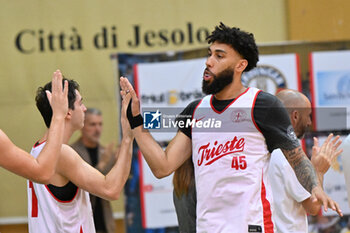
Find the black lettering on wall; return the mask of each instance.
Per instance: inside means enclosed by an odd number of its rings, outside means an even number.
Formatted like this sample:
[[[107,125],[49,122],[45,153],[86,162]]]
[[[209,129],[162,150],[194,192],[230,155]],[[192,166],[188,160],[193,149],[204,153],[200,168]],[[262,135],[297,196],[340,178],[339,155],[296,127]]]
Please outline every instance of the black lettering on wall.
[[[17,35],[15,39],[15,45],[18,50],[23,53],[28,54],[33,53],[35,49],[34,46],[28,47],[25,48],[23,44],[23,40],[27,37],[33,38],[35,36],[35,32],[32,30],[21,30]]]
[[[133,30],[134,28],[134,38],[133,42],[129,40],[128,43],[129,46],[133,48],[138,47],[138,46],[140,42],[140,29],[138,25],[134,25]]]

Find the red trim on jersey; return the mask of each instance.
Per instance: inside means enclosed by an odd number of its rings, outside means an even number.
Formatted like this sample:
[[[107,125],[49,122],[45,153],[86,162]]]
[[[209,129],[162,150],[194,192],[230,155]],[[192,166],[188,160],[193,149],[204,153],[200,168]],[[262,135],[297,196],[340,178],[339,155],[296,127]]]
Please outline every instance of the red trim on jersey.
[[[80,233],[83,233],[83,230],[81,225],[80,229]]]
[[[200,104],[201,104],[204,98],[202,98],[199,102],[195,108],[193,112],[191,120],[192,118],[192,121],[195,113],[195,112]],[[191,136],[192,134],[192,125],[191,127]]]
[[[34,187],[32,181],[29,181],[29,188],[33,189],[32,190],[32,208],[31,217],[38,217],[38,204],[37,197],[35,193]]]
[[[138,77],[138,64],[136,64],[133,66],[134,78],[134,88],[137,95],[138,97],[139,95],[139,85],[138,80],[139,82]]]
[[[50,190],[46,184],[45,187],[47,190],[55,200],[61,203],[69,203],[73,201],[77,195],[78,193],[79,189],[78,186],[76,192],[74,196],[71,200],[65,201],[58,199]]]
[[[34,144],[33,148],[35,148],[41,145],[47,141],[45,140],[39,143],[39,141],[38,141]]]
[[[271,207],[269,202],[266,198],[266,191],[265,186],[263,181],[263,177],[262,176],[262,180],[261,197],[263,209],[264,230],[265,233],[273,233],[274,226],[273,225],[272,218]]]
[[[256,94],[254,98],[251,110],[251,117],[252,121],[256,128],[261,134],[262,132],[256,123],[254,117],[254,111],[256,100],[258,95],[261,91],[260,89]]]
[[[312,53],[309,53],[309,67],[310,73],[309,71],[310,77],[310,91],[312,102],[311,100],[312,112],[312,116],[313,120],[312,121],[313,128],[316,132],[317,130],[316,126],[316,122],[315,105],[316,103],[315,98],[316,100],[315,91],[314,75],[313,64],[313,60]]]
[[[230,108],[230,104],[231,106],[235,101],[249,90],[249,86],[244,92],[239,95],[229,104],[221,111],[217,111],[212,104],[212,100],[214,96],[214,95],[211,96],[210,101],[210,105],[213,111],[219,114],[223,113],[229,106]]]
[[[301,92],[302,92],[302,84],[301,77],[300,66],[300,62],[299,55],[297,54],[295,54],[296,60],[297,77],[297,83],[298,91]]]
[[[138,158],[140,173],[140,193],[141,211],[141,215],[142,227],[145,228],[146,228],[146,221],[145,200],[144,186],[143,177],[143,164],[141,151],[139,149],[138,154]]]

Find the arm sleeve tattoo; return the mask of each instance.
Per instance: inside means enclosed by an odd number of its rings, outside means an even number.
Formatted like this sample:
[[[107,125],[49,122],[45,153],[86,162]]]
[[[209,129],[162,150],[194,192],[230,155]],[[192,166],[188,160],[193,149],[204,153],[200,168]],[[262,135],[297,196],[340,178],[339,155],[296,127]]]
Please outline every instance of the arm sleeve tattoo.
[[[317,176],[315,171],[310,160],[307,157],[303,151],[300,146],[296,148],[291,150],[282,150],[286,158],[290,164],[294,171],[300,183],[307,191],[311,193],[312,189],[317,186]]]

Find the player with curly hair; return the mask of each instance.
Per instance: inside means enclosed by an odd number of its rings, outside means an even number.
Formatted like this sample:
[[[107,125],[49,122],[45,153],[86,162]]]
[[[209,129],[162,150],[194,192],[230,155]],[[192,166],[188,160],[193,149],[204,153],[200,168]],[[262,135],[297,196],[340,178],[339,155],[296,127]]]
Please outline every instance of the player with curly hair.
[[[191,117],[180,119],[185,121],[194,120],[194,124],[177,124],[183,126],[169,144],[165,151],[157,144],[148,131],[142,128],[143,121],[140,112],[140,103],[132,86],[124,76],[120,80],[122,90],[132,95],[132,102],[128,116],[134,136],[145,159],[156,177],[161,178],[169,175],[173,172],[192,156],[197,197],[196,218],[196,232],[224,233],[261,232],[274,232],[274,225],[272,219],[271,199],[272,195],[267,174],[270,154],[275,148],[280,148],[294,170],[301,184],[311,193],[311,197],[321,202],[325,208],[329,207],[340,212],[336,203],[327,196],[318,182],[316,173],[310,161],[302,150],[293,130],[288,114],[282,104],[276,97],[255,88],[243,86],[241,79],[242,73],[255,67],[258,61],[258,51],[253,34],[246,32],[235,27],[229,27],[221,23],[208,37],[209,46],[205,69],[203,74],[202,89],[207,96],[188,105],[180,115]],[[213,119],[217,122],[221,122],[220,127],[208,129],[201,127],[207,119]]]

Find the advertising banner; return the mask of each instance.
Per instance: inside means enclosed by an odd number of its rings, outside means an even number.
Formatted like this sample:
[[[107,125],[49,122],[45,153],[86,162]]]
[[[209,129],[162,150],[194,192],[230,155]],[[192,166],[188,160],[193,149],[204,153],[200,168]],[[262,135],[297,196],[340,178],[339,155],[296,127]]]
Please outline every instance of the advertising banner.
[[[256,68],[242,75],[242,81],[244,85],[249,86],[256,87],[266,92],[268,92],[274,95],[281,89],[285,88],[297,90],[301,91],[301,83],[299,63],[299,58],[297,54],[278,54],[274,55],[260,55],[258,64]]]
[[[349,129],[349,121],[350,115],[349,111],[350,101],[350,68],[349,63],[350,55],[350,51],[330,51],[326,52],[314,52],[310,54],[310,83],[312,98],[312,103],[314,108],[313,115],[313,122],[316,130],[320,131],[325,130],[338,130]]]
[[[191,60],[153,63],[143,63],[134,66],[134,79],[136,90],[140,99],[144,120],[144,128],[153,129],[150,134],[159,142],[168,142],[175,136],[176,131],[167,130],[165,119],[175,122],[176,117],[190,102],[203,96],[201,89],[202,77],[205,66],[205,58]],[[146,162],[140,153],[139,159],[140,169],[140,185],[142,220],[143,228],[155,228],[171,226],[177,226],[177,221],[176,214],[172,199],[172,175],[159,180],[155,178]],[[166,109],[166,112],[162,111]]]

